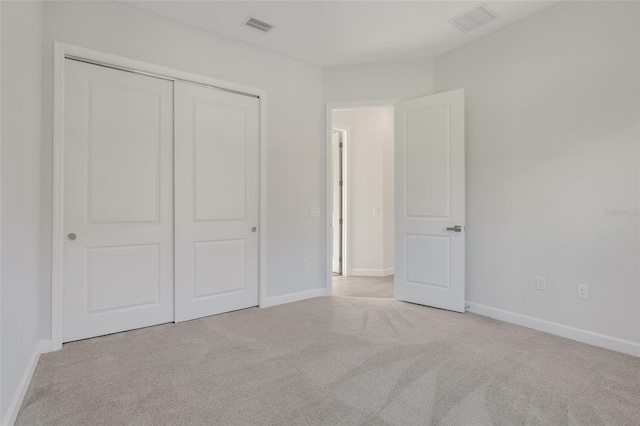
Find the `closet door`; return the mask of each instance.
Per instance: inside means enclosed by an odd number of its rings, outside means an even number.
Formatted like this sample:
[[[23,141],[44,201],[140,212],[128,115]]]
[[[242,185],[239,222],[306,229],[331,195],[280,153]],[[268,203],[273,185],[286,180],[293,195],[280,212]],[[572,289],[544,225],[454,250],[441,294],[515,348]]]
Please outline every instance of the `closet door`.
[[[174,321],[173,265],[173,82],[70,60],[66,60],[65,69],[64,212],[63,338],[64,342]]]
[[[254,306],[258,306],[258,245],[259,193],[259,102],[257,98],[184,83],[175,82],[175,93],[175,318],[177,322]]]

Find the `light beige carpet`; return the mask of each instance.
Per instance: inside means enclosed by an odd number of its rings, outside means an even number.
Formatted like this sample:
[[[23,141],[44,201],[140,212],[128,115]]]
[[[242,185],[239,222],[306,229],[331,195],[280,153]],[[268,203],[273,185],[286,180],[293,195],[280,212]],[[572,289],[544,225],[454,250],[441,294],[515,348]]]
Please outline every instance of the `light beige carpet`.
[[[324,297],[266,309],[251,309],[179,324],[170,324],[63,345],[63,350],[42,356],[17,421],[17,425],[339,425],[346,424],[445,425],[640,425],[640,359],[583,344],[471,314],[460,314],[384,299]]]
[[[333,276],[332,281],[333,291],[333,295],[338,296],[361,297],[390,298],[394,298],[394,276],[377,277],[363,276],[343,276]]]

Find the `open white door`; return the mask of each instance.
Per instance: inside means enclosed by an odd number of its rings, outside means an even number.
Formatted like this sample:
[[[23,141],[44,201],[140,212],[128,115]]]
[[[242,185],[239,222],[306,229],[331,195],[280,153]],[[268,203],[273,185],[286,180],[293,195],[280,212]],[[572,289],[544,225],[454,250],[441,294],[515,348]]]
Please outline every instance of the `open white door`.
[[[396,260],[395,277],[395,299],[461,312],[465,310],[465,143],[464,90],[459,90],[414,99],[397,103],[395,109],[395,256]]]
[[[174,84],[175,94],[175,321],[179,322],[258,305],[258,268],[259,242],[257,228],[259,224],[259,102],[258,98],[180,82]]]

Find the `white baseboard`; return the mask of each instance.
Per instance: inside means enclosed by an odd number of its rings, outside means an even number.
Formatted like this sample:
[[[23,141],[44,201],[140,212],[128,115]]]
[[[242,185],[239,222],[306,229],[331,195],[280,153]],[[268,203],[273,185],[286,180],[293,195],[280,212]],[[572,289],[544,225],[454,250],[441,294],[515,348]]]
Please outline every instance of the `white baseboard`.
[[[323,287],[318,289],[316,289],[300,292],[294,293],[286,295],[266,298],[264,304],[259,307],[265,308],[293,302],[300,301],[306,299],[318,297],[326,295],[326,291]]]
[[[42,340],[39,342],[39,346],[40,354],[44,354],[47,353],[52,352],[52,341],[50,340]]]
[[[468,311],[474,313],[511,323],[567,338],[588,344],[640,357],[640,343],[625,340],[593,332],[540,319],[475,303],[467,301]]]
[[[41,354],[49,352],[51,347],[51,340],[41,340],[36,344],[32,355],[22,377],[9,406],[2,422],[2,426],[13,426],[16,420],[23,401],[29,387],[39,359]]]
[[[389,268],[385,269],[350,269],[348,276],[388,276],[394,274],[394,268]]]

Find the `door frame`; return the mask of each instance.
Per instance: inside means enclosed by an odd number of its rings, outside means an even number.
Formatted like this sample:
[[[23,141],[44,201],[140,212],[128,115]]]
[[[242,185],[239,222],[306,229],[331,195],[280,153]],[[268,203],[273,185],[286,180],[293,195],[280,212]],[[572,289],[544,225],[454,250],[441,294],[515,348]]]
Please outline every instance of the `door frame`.
[[[333,195],[332,172],[332,129],[336,128],[340,129],[345,127],[332,125],[332,110],[343,110],[388,107],[392,107],[401,99],[384,99],[382,100],[333,102],[326,103],[325,116],[325,228],[325,281],[326,295],[332,295],[333,290],[332,281],[332,244],[333,240],[332,229]],[[345,226],[342,230],[346,229],[348,206],[348,198],[345,197],[349,192],[348,180],[345,179],[343,205],[345,214],[344,221]],[[344,262],[344,258],[348,261],[347,246],[343,243],[343,274],[348,273],[348,263]],[[350,145],[347,140],[344,154],[348,160]],[[343,173],[348,177],[348,162],[344,162]],[[347,241],[346,231],[343,235],[343,239]]]
[[[343,222],[340,229],[342,242],[341,247],[341,255],[342,259],[341,264],[341,276],[348,276],[348,237],[347,233],[348,209],[348,166],[347,159],[349,155],[349,145],[348,143],[350,131],[350,127],[346,126],[332,125],[332,133],[334,129],[340,133],[340,141],[344,144],[341,154],[342,165],[341,176],[343,183],[342,187],[341,208],[341,215]],[[331,212],[333,215],[333,205],[331,205],[332,209]],[[332,277],[333,275],[333,264],[332,266]],[[333,168],[333,163],[331,166],[331,171]],[[333,251],[333,247],[332,245],[331,251]]]
[[[66,57],[83,60],[98,64],[127,70],[146,75],[174,80],[179,80],[212,87],[241,94],[254,96],[259,99],[259,221],[259,270],[258,275],[259,307],[266,306],[266,275],[267,252],[266,248],[267,164],[267,94],[265,90],[255,88],[162,66],[56,41],[54,45],[53,124],[53,218],[52,245],[51,339],[51,351],[62,349],[63,290],[64,226],[64,172],[65,70]]]

